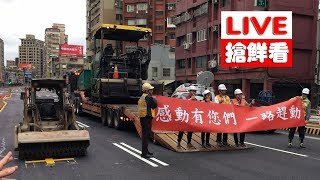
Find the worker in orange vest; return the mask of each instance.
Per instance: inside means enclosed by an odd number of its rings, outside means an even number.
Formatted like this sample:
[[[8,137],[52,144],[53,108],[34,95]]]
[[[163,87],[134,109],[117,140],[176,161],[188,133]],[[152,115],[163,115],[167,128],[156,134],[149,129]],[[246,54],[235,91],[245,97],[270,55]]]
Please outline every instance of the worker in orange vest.
[[[224,84],[220,84],[218,87],[219,94],[216,96],[215,97],[215,102],[219,104],[231,104],[231,102],[229,96],[226,95],[227,88],[226,87]],[[230,144],[228,144],[228,135],[227,133],[223,133],[223,140],[221,139],[222,137],[222,133],[217,133],[217,137],[216,141],[220,147],[225,146],[230,146]]]
[[[234,92],[235,98],[231,100],[231,103],[235,105],[242,106],[252,106],[255,102],[253,99],[250,104],[246,101],[244,96],[243,95],[242,91],[240,89],[236,89]],[[244,141],[245,139],[245,133],[240,133],[240,145],[241,147],[245,147]],[[238,136],[237,133],[234,133],[234,141],[236,146],[239,146]]]
[[[144,83],[142,86],[143,93],[139,100],[138,101],[138,115],[140,119],[140,122],[142,130],[142,150],[141,157],[144,158],[151,158],[153,155],[153,153],[149,152],[148,147],[148,141],[150,137],[152,124],[152,120],[155,116],[155,108],[156,110],[158,104],[157,100],[153,97],[153,91],[154,87],[149,83]]]
[[[302,101],[303,112],[305,123],[307,124],[310,118],[311,114],[311,103],[309,99],[308,100],[308,96],[310,92],[311,91],[307,88],[304,88],[302,91],[302,96],[297,97],[300,98]],[[301,148],[305,148],[304,144],[303,146],[303,141],[305,137],[305,126],[301,126],[299,127],[293,127],[289,129],[289,142],[288,147],[292,148],[291,147],[293,146],[292,141],[297,128],[298,128],[300,147]]]

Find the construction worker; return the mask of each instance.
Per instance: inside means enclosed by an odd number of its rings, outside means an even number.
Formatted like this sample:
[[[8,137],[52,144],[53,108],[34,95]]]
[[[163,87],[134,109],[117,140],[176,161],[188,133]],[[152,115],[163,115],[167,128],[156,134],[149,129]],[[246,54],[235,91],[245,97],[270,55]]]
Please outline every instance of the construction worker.
[[[215,97],[215,102],[221,104],[231,104],[231,102],[229,96],[226,95],[227,88],[226,87],[224,84],[220,84],[218,87],[219,94]],[[221,138],[222,137],[222,133],[217,133],[217,137],[216,141],[220,147],[225,146],[230,146],[230,144],[228,144],[228,135],[227,133],[223,133],[223,142]]]
[[[197,88],[195,86],[191,85],[189,88],[189,95],[185,98],[188,100],[193,100],[197,101],[196,97],[194,96],[196,96]],[[192,137],[192,132],[188,132],[187,135],[187,147],[189,147],[189,148],[193,147],[191,143]],[[179,132],[178,136],[178,140],[177,147],[181,147],[181,142],[184,132],[180,131],[182,132]]]
[[[209,148],[211,147],[210,140],[210,132],[202,132],[201,134],[202,146],[203,148],[207,147]],[[212,103],[213,103],[212,100],[211,94],[210,90],[205,90],[203,93],[204,100],[203,101],[203,102]]]
[[[155,109],[157,106],[157,101],[152,95],[154,87],[150,84],[145,82],[142,86],[143,93],[138,102],[138,115],[140,118],[140,122],[142,129],[142,152],[141,157],[146,158],[151,158],[153,154],[154,153],[149,152],[148,147],[148,141],[150,137],[151,130],[152,120],[155,116]]]
[[[242,91],[240,89],[236,89],[234,92],[235,98],[231,100],[231,103],[235,105],[242,106],[252,106],[255,102],[253,99],[250,104],[248,103],[247,102],[244,97]],[[245,139],[245,133],[240,133],[240,145],[241,147],[245,147],[244,141]],[[238,136],[237,133],[234,133],[234,141],[236,146],[239,146]]]
[[[310,116],[311,109],[311,105],[310,101],[307,96],[308,96],[310,91],[308,88],[304,88],[302,91],[302,96],[297,97],[302,99],[302,105],[304,110],[304,114],[305,122],[308,123]],[[303,142],[305,134],[305,126],[300,126],[299,128],[298,126],[300,148],[305,148],[303,144]],[[298,127],[292,127],[294,128],[290,128],[289,133],[289,142],[288,147],[293,147],[292,142],[295,132],[297,128]]]

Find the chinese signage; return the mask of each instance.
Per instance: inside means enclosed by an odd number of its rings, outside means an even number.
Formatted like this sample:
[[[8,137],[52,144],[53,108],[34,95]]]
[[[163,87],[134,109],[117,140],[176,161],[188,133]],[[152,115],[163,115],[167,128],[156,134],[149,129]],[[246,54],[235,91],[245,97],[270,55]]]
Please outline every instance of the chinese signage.
[[[83,57],[83,46],[76,45],[62,44],[60,46],[60,56],[77,57]]]
[[[266,130],[292,127],[303,126],[305,125],[304,116],[304,112],[302,108],[302,102],[300,98],[293,98],[287,101],[270,106],[254,107],[237,106],[228,104],[219,104],[202,102],[192,101],[160,96],[161,97],[156,97],[158,101],[158,107],[156,110],[156,116],[153,120],[152,129],[160,131],[180,131],[203,132],[223,132],[227,133],[259,131]]]
[[[19,63],[18,66],[18,68],[23,68],[30,69],[31,68],[31,64],[25,64]]]
[[[292,67],[292,11],[221,11],[221,63],[222,67]]]

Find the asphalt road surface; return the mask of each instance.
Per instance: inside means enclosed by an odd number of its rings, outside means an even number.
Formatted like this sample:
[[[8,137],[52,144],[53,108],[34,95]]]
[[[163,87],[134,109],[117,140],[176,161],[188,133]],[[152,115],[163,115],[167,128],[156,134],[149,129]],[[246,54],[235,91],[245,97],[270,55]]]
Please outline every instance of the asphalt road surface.
[[[157,145],[150,144],[150,150],[155,153],[155,159],[146,160],[140,158],[141,142],[134,128],[128,128],[122,131],[118,131],[101,125],[98,119],[91,116],[77,117],[78,125],[88,128],[91,138],[91,143],[88,149],[88,156],[81,158],[75,158],[75,161],[63,162],[59,162],[52,166],[47,166],[43,163],[30,164],[26,165],[25,162],[15,159],[12,165],[17,164],[19,167],[18,171],[9,178],[22,179],[56,179],[58,180],[65,179],[69,180],[74,179],[104,179],[108,180],[117,179],[127,179],[132,180],[136,179],[173,180],[179,179],[183,180],[194,179],[198,180],[219,179],[312,179],[319,179],[320,175],[320,136],[308,136],[305,140],[305,144],[307,148],[303,149],[298,148],[298,138],[296,137],[294,143],[295,148],[287,148],[287,135],[285,131],[278,131],[274,134],[247,134],[246,143],[255,147],[247,150],[231,151],[187,153],[177,153]],[[20,99],[20,93],[23,88],[17,87],[13,89],[12,97],[6,100],[8,104],[0,114],[0,156],[5,155],[9,150],[13,150],[13,126],[22,120],[22,113],[23,105]],[[42,96],[46,96],[48,92],[44,92]],[[19,152],[14,152],[16,158]],[[4,91],[3,87],[0,91]]]

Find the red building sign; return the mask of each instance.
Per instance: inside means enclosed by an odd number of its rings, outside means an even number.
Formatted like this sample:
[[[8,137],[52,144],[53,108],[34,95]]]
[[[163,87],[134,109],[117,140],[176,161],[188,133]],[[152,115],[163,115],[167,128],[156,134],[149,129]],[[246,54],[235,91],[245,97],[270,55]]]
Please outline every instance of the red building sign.
[[[62,44],[59,49],[60,49],[60,56],[77,57],[83,57],[83,46],[76,45]]]

